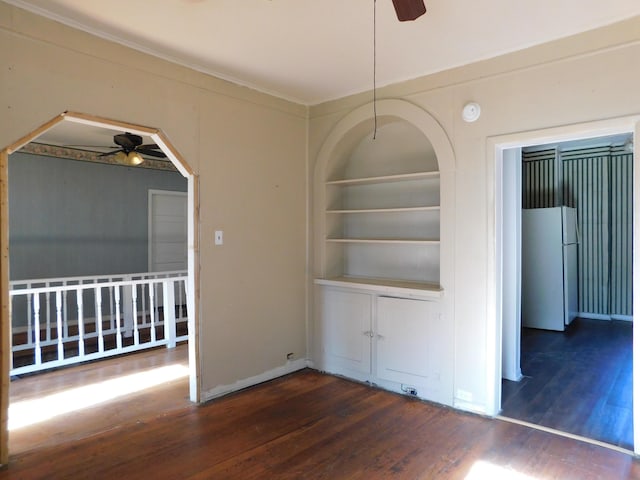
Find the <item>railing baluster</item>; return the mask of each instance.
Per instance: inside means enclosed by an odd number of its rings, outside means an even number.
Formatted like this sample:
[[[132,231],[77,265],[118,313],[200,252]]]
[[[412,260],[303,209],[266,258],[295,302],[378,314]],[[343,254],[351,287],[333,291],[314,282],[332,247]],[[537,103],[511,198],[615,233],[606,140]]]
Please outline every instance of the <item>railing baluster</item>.
[[[176,332],[175,309],[174,288],[175,280],[165,279],[163,282],[163,307],[164,321],[165,337],[167,340],[167,348],[173,348],[176,346]]]
[[[34,294],[28,294],[27,297],[27,344],[31,345],[34,340],[32,332],[33,318],[33,310],[32,305]],[[31,284],[27,283],[27,288],[31,288]]]
[[[102,312],[102,289],[99,287],[95,287],[94,293],[95,291],[96,307],[95,305],[96,313],[96,329],[98,336],[98,350],[100,353],[104,352],[104,339],[103,335]]]
[[[117,350],[122,350],[122,338],[120,312],[120,287],[116,286],[114,289],[115,304],[116,318],[116,344]]]
[[[57,335],[57,344],[58,360],[62,361],[64,358],[63,328],[62,313],[62,294],[60,290],[57,290],[55,295],[56,299],[56,313]]]
[[[154,306],[155,302],[154,291],[151,284],[148,284],[149,304],[150,326],[151,342],[156,342],[156,334],[155,315]]]
[[[134,345],[139,345],[140,341],[138,325],[137,304],[137,287],[135,283],[131,287],[131,308],[133,327],[134,341]]]
[[[64,321],[63,328],[64,329],[63,334],[63,335],[66,340],[69,336],[68,325],[68,306],[67,295],[68,291],[64,289],[63,296],[63,323]],[[65,280],[62,284],[66,287],[67,283]]]
[[[45,296],[46,298],[46,330],[45,337],[47,341],[51,341],[51,318],[50,297],[50,293],[51,292],[47,291]],[[46,287],[50,287],[50,282],[46,282]]]
[[[84,338],[84,328],[83,305],[83,289],[76,289],[77,311],[77,319],[78,339],[78,354],[81,358],[85,353]]]
[[[42,361],[42,355],[40,343],[40,294],[34,294],[33,297],[33,309],[34,317],[33,321],[34,327],[34,337],[35,347],[34,345],[35,363],[37,365],[41,365]]]

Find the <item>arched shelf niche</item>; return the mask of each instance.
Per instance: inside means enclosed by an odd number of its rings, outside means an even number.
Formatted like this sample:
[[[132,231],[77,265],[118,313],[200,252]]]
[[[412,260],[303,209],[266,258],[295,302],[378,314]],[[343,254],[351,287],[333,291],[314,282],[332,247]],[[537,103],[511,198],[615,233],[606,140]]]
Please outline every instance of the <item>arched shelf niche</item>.
[[[406,101],[389,99],[377,102],[377,134],[373,140],[374,123],[372,103],[362,106],[351,112],[338,122],[321,147],[314,173],[314,275],[318,284],[362,284],[370,287],[411,289],[440,295],[448,281],[452,222],[453,216],[448,213],[452,209],[454,157],[453,150],[444,129],[428,112]]]

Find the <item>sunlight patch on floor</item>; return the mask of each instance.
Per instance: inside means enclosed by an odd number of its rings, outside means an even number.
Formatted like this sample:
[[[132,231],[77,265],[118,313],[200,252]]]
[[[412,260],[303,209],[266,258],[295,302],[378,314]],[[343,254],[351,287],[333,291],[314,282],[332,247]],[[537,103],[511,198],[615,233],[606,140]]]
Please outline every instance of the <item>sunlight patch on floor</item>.
[[[145,390],[165,383],[184,378],[189,376],[189,367],[184,365],[177,364],[156,368],[80,387],[74,388],[40,398],[11,403],[9,407],[9,431],[14,430],[48,420],[55,417],[97,405],[127,395]]]
[[[522,474],[508,468],[502,467],[486,461],[479,460],[474,463],[465,479],[466,480],[536,480],[536,478]]]

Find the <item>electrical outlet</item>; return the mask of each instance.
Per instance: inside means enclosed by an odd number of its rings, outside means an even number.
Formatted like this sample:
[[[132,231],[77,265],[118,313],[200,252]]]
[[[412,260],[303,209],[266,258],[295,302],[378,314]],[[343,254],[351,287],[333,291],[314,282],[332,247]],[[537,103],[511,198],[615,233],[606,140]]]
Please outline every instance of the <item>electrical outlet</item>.
[[[417,396],[417,390],[415,387],[408,385],[406,385],[402,384],[401,387],[402,392],[403,392],[406,394],[414,396]]]

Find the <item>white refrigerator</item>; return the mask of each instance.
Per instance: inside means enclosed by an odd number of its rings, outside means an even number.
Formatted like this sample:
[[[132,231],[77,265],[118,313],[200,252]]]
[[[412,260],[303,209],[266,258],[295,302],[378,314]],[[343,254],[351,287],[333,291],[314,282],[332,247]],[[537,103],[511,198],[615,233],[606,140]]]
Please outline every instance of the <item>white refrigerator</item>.
[[[579,240],[576,209],[568,207],[522,209],[522,324],[526,327],[562,331],[577,316],[578,302],[577,253]]]

